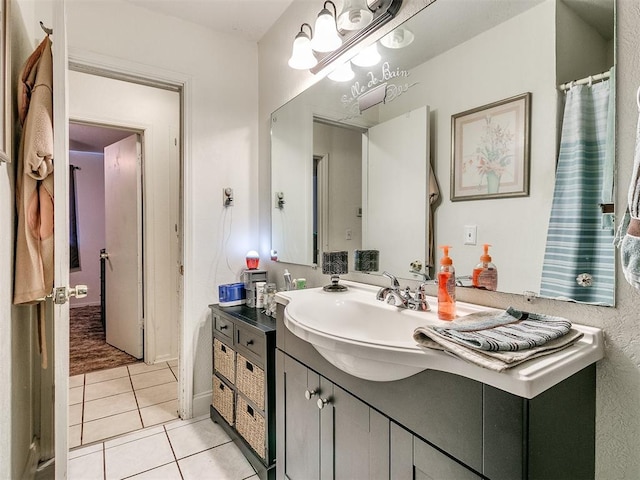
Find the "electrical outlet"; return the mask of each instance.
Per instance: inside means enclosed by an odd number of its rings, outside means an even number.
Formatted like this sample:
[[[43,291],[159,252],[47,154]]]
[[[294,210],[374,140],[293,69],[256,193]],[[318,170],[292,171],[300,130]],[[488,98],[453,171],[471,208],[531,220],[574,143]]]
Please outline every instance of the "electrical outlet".
[[[468,225],[464,226],[464,244],[467,245],[476,245],[477,241],[477,226],[475,225]]]
[[[233,189],[229,187],[224,187],[226,188],[223,188],[222,196],[223,206],[226,207],[233,206],[234,204],[234,200]]]

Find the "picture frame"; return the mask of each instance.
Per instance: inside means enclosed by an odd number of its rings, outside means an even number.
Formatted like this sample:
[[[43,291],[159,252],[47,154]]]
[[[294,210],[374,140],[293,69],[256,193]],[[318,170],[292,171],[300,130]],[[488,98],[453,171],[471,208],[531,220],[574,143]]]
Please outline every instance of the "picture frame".
[[[522,94],[452,115],[451,132],[452,137],[451,150],[451,184],[450,197],[451,201],[477,200],[529,196],[530,148],[530,126],[531,92]]]
[[[10,163],[11,160],[10,155],[11,130],[10,126],[11,118],[11,100],[10,91],[11,83],[9,77],[9,59],[10,55],[9,44],[9,0],[0,0],[0,95],[2,95],[2,105],[0,113],[0,163],[5,162]]]

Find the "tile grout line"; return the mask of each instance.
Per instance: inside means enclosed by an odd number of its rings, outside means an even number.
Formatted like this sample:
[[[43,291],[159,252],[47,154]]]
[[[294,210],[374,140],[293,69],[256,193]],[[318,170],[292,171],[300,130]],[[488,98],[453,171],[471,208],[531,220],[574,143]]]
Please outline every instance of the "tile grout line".
[[[138,417],[140,418],[140,422],[143,430],[145,426],[140,409],[140,408],[136,392],[136,390],[133,384],[131,372],[127,366],[127,370],[129,374],[129,379],[134,396],[138,413]]]
[[[173,446],[167,429],[165,424],[164,426],[163,424],[163,429],[165,433],[168,442],[173,455],[175,460],[174,464],[175,463],[181,478],[181,479],[185,480],[183,475]]]

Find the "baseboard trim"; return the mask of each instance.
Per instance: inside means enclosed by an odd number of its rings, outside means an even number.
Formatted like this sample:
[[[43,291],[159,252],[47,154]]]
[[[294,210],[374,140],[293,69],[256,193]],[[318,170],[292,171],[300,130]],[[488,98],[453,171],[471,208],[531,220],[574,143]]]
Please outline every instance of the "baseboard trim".
[[[209,414],[209,407],[212,402],[212,390],[207,391],[193,396],[193,406],[192,410],[193,414],[193,417],[197,417]]]

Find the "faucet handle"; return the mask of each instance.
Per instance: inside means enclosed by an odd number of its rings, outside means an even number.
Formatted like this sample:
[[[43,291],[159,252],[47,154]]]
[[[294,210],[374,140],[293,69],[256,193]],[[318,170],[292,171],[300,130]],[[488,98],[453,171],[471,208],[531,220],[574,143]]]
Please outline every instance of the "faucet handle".
[[[390,273],[386,271],[384,271],[382,275],[390,279],[392,283],[393,287],[398,288],[400,287],[400,285],[396,277]]]

